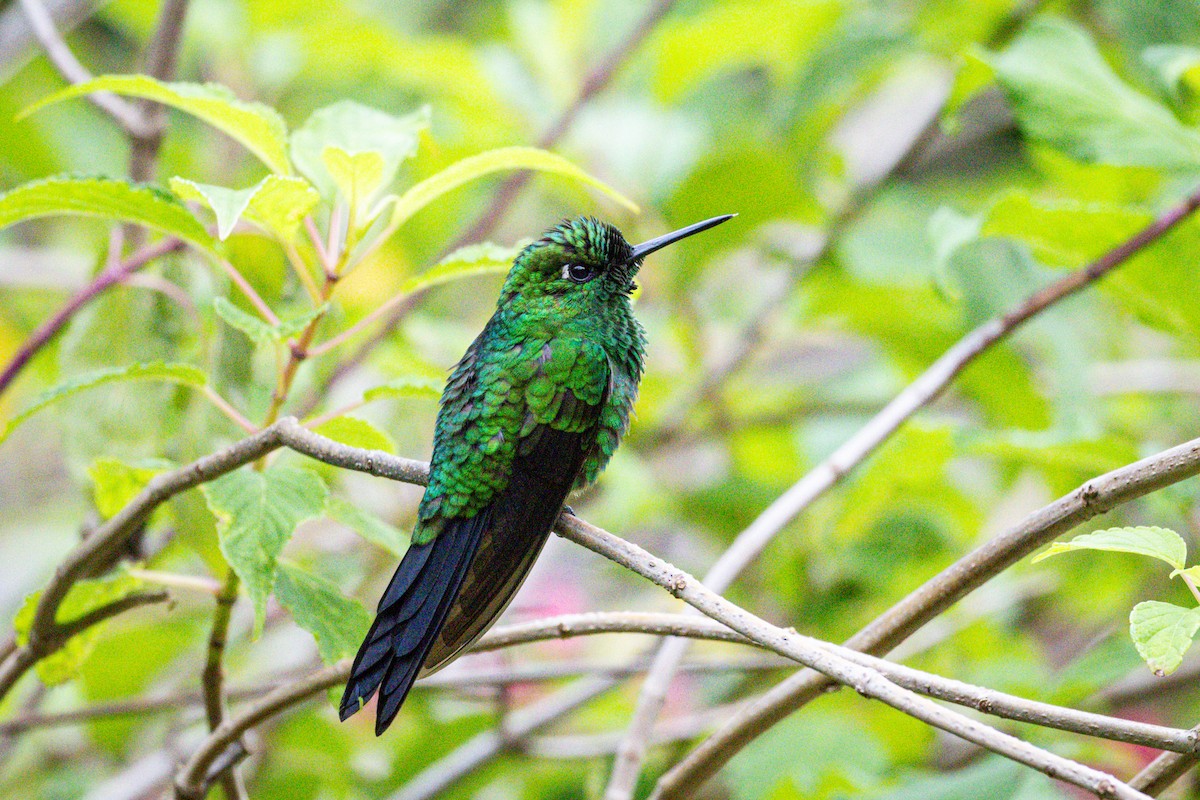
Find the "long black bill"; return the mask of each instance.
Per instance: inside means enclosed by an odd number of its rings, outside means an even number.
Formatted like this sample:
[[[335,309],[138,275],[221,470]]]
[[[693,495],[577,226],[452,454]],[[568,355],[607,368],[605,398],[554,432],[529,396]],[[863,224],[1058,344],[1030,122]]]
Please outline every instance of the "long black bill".
[[[732,218],[737,214],[727,214],[705,220],[655,238],[633,247],[632,254],[626,263],[633,263],[658,250],[680,240],[714,227]]]

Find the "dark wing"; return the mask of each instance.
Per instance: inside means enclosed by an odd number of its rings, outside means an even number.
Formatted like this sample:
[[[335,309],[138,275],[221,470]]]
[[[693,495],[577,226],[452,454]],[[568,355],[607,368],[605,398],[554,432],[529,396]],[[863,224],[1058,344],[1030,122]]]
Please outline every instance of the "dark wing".
[[[490,522],[455,600],[426,660],[422,675],[431,673],[453,660],[490,628],[518,591],[543,547],[582,466],[595,437],[601,404],[591,405],[579,399],[571,389],[564,389],[553,421],[534,424],[519,442],[509,483],[488,508]]]

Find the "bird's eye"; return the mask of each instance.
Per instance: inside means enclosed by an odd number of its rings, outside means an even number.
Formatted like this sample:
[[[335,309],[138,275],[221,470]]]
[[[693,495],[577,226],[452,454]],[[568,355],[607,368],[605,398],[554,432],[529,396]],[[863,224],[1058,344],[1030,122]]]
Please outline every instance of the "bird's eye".
[[[563,270],[563,276],[568,279],[576,283],[583,283],[592,279],[595,273],[592,267],[584,264],[567,264]]]

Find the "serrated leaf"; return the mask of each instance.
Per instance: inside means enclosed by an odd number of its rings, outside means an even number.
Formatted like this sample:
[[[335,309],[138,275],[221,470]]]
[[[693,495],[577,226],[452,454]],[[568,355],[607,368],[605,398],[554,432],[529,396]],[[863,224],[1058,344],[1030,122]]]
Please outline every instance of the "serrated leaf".
[[[66,88],[47,97],[24,110],[19,119],[51,104],[100,91],[108,91],[121,95],[151,100],[193,115],[239,142],[262,161],[274,172],[286,175],[292,172],[287,156],[287,132],[285,122],[274,109],[262,104],[239,100],[227,87],[218,84],[164,83],[144,75],[106,75]]]
[[[508,272],[515,258],[524,246],[520,243],[512,247],[507,247],[486,242],[462,247],[449,254],[435,265],[422,273],[406,280],[401,288],[401,292],[410,293],[471,276],[487,274],[504,274]]]
[[[1130,633],[1138,652],[1150,668],[1158,675],[1170,674],[1178,667],[1191,644],[1196,631],[1200,628],[1200,609],[1182,607],[1158,601],[1146,601],[1137,604],[1132,610],[1130,616]]]
[[[463,159],[413,186],[398,198],[392,212],[391,225],[398,226],[436,199],[468,182],[498,171],[517,170],[533,170],[554,173],[568,177],[597,189],[635,213],[641,210],[634,202],[603,182],[587,173],[566,159],[548,151],[526,147],[508,147],[490,151]]]
[[[219,239],[223,241],[229,236],[238,221],[246,211],[253,197],[258,191],[260,185],[238,190],[218,186],[203,184],[176,177],[170,180],[171,189],[182,199],[200,201],[214,212],[216,219]]]
[[[356,417],[342,415],[329,420],[314,428],[313,432],[343,444],[360,449],[379,450],[389,453],[395,453],[396,447],[394,439],[366,420]]]
[[[76,581],[60,604],[56,616],[56,622],[66,624],[104,606],[135,593],[144,586],[143,582],[128,575]],[[107,623],[92,626],[69,639],[61,649],[37,662],[36,669],[41,680],[48,686],[59,684],[74,677],[92,650]],[[41,595],[40,591],[28,595],[13,621],[18,644],[24,646],[28,641],[29,634]]]
[[[444,378],[436,378],[429,376],[413,374],[401,376],[383,384],[364,391],[363,396],[364,402],[371,402],[378,399],[391,398],[436,398],[440,397],[445,382]]]
[[[1077,536],[1068,542],[1056,542],[1033,559],[1033,563],[1061,553],[1083,549],[1140,554],[1159,559],[1178,569],[1183,569],[1187,556],[1186,542],[1175,531],[1155,526],[1138,526],[1107,529]]]
[[[213,301],[214,310],[226,323],[243,333],[258,345],[281,342],[295,335],[328,309],[328,303],[313,308],[301,314],[282,320],[278,326],[273,326],[261,319],[244,311],[225,298],[217,297]]]
[[[321,153],[322,162],[341,194],[355,211],[354,225],[361,226],[372,220],[370,202],[381,187],[385,176],[385,163],[382,154],[376,151],[349,153],[338,147],[328,146]]]
[[[1168,109],[1127,85],[1112,71],[1083,29],[1063,19],[1035,18],[1005,51],[989,59],[1011,101],[1019,123],[1027,135],[1045,142],[1081,161],[1172,169],[1194,169],[1200,162],[1200,133],[1182,125]]]
[[[304,217],[314,209],[320,200],[320,195],[308,181],[296,176],[282,176],[273,174],[266,177],[259,185],[259,189],[252,198],[246,215],[249,220],[275,235],[282,241],[287,242],[293,239]]]
[[[311,471],[284,467],[272,467],[259,472],[246,466],[201,487],[209,508],[216,518],[219,546],[227,561],[245,585],[255,610],[255,636],[261,632],[265,611],[265,603],[274,586],[278,556],[298,525],[323,513],[326,499],[326,488],[320,478]]]
[[[103,457],[95,460],[88,468],[88,474],[93,484],[93,498],[97,511],[106,519],[115,515],[146,487],[151,478],[170,467],[168,462],[156,460],[148,464],[129,464],[114,458]]]
[[[288,609],[298,625],[313,634],[322,660],[328,664],[354,656],[370,625],[370,616],[361,603],[343,595],[334,584],[294,564],[281,562],[276,576],[275,594],[280,604]]]
[[[213,211],[217,219],[218,235],[221,240],[225,240],[242,217],[285,242],[293,239],[303,217],[313,209],[319,201],[319,194],[304,178],[271,174],[250,188],[238,190],[203,184],[179,177],[170,179],[170,187],[180,199],[200,202]]]
[[[148,362],[99,370],[76,376],[42,393],[16,416],[9,420],[0,435],[0,442],[4,441],[18,425],[40,410],[66,397],[110,383],[125,381],[156,381],[201,388],[208,382],[205,373],[191,365],[178,363]]]
[[[213,302],[213,309],[219,317],[232,327],[243,333],[256,344],[267,344],[277,340],[274,334],[275,328],[267,322],[239,308],[224,297],[216,297]]]
[[[399,529],[387,523],[376,516],[341,498],[330,497],[327,506],[327,513],[330,518],[352,529],[369,542],[385,549],[397,556],[401,556],[409,545],[409,537]]]
[[[340,187],[348,200],[351,196],[347,191],[355,182],[343,169],[351,166],[339,160],[334,167],[343,172],[338,176],[332,175],[325,158],[326,149],[335,148],[350,158],[362,154],[372,154],[352,168],[351,172],[378,158],[378,173],[373,176],[374,186],[368,194],[359,198],[361,208],[365,209],[378,191],[391,183],[401,163],[414,155],[418,146],[420,133],[429,126],[430,111],[427,106],[407,115],[397,116],[351,101],[342,101],[317,110],[291,136],[289,144],[291,156],[298,170],[314,184],[323,196],[331,198]],[[347,178],[351,178],[348,186],[342,186]]]
[[[211,253],[217,253],[218,244],[199,221],[174,197],[160,189],[107,178],[58,176],[21,185],[0,196],[0,228],[23,221],[48,216],[68,215],[92,217],[135,223],[177,237]]]

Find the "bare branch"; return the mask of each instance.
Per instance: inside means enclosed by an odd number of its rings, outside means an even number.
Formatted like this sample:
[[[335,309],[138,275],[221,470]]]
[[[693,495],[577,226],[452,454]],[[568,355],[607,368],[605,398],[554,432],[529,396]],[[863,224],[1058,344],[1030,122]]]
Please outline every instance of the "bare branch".
[[[607,677],[594,677],[572,684],[529,706],[518,710],[505,717],[503,728],[495,728],[479,734],[421,772],[387,800],[427,800],[438,797],[451,786],[501,754],[520,748],[522,740],[565,716],[615,686],[618,681]]]
[[[955,602],[1030,553],[1083,522],[1120,505],[1200,473],[1200,439],[1196,439],[1091,480],[955,562],[847,640],[846,646],[876,654],[887,652]],[[743,714],[736,717],[660,778],[656,798],[687,797],[751,740],[817,696],[830,684],[825,678],[808,670],[794,675],[766,693]]]
[[[182,241],[174,238],[167,238],[144,247],[113,268],[105,268],[86,286],[81,289],[49,319],[37,328],[21,346],[0,374],[0,395],[4,392],[32,358],[61,331],[81,308],[111,286],[121,282],[156,259],[183,247]]]
[[[93,76],[76,58],[59,33],[50,14],[40,0],[18,0],[35,35],[51,62],[70,84],[80,84],[92,80]],[[87,97],[91,102],[113,118],[133,140],[152,134],[153,130],[147,121],[135,106],[121,97],[108,92],[94,92]]]

